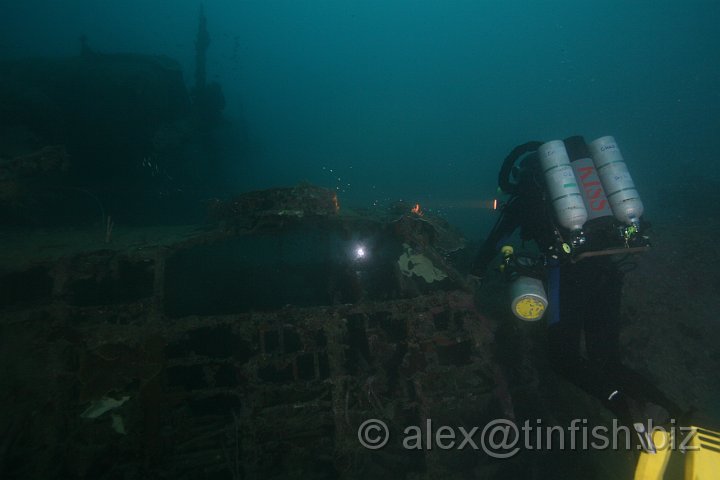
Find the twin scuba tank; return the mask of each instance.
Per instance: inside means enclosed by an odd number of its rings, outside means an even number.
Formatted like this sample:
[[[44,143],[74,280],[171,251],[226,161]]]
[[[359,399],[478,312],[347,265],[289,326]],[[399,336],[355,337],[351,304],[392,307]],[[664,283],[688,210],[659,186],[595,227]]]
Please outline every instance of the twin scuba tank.
[[[564,140],[556,140],[544,143],[538,149],[539,161],[556,220],[559,225],[570,231],[572,246],[579,246],[585,243],[583,227],[588,220],[612,215],[623,225],[639,228],[639,222],[644,210],[642,202],[617,144],[612,136],[605,136],[597,139],[586,146],[582,137],[576,136]]]
[[[586,145],[582,136],[575,136],[564,140],[556,140],[544,143],[537,150],[541,170],[557,224],[570,232],[569,243],[575,248],[583,246],[586,241],[584,227],[587,222],[598,218],[614,216],[616,221],[635,232],[639,231],[640,218],[645,209],[617,144],[612,136],[601,137]],[[514,277],[511,285],[512,311],[519,319],[532,321],[541,319],[549,303],[541,280],[518,272]],[[505,264],[509,264],[513,252],[504,249]]]

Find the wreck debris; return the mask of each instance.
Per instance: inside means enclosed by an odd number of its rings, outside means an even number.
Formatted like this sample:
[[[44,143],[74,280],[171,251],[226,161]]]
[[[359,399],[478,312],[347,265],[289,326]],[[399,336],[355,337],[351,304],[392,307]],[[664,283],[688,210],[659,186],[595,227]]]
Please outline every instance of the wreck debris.
[[[19,155],[7,160],[0,159],[0,208],[10,208],[21,205],[28,200],[26,197],[31,194],[33,186],[39,181],[46,180],[51,176],[57,176],[67,171],[69,164],[69,157],[64,145],[45,146],[28,154]]]
[[[81,413],[80,417],[86,419],[95,419],[107,412],[118,408],[131,398],[128,396],[123,396],[118,399],[106,396],[94,401],[88,406],[86,410]]]
[[[196,127],[200,132],[205,134],[222,122],[222,111],[225,106],[225,99],[220,84],[216,82],[207,83],[207,74],[206,70],[207,58],[207,51],[210,44],[210,38],[207,28],[207,19],[202,5],[201,4],[198,17],[198,25],[195,43],[196,51],[195,76],[195,83],[191,94],[195,118]]]
[[[44,202],[40,199],[47,196],[54,201],[65,193],[53,185],[66,174],[70,166],[70,158],[64,145],[50,145],[39,149],[4,160],[0,157],[0,221],[20,218],[35,207],[42,207]],[[67,189],[86,194],[83,189]]]
[[[114,226],[114,221],[113,221],[111,216],[108,215],[106,220],[105,237],[105,243],[108,244],[111,242],[112,237],[112,233]]]
[[[225,201],[217,199],[211,201],[209,205],[210,216],[229,225],[238,226],[252,226],[264,220],[287,218],[300,219],[306,217],[336,215],[339,211],[339,204],[336,192],[328,189],[307,184],[300,184],[291,188],[279,188],[245,193]]]
[[[380,212],[376,215],[345,215],[319,199],[321,215],[290,216],[278,214],[287,204],[269,202],[265,211],[268,222],[237,231],[199,230],[169,243],[123,248],[121,237],[96,252],[80,252],[61,260],[47,260],[19,272],[2,272],[3,287],[24,279],[43,286],[43,297],[28,297],[28,302],[3,297],[0,354],[15,371],[38,373],[9,379],[11,386],[0,399],[0,407],[22,420],[21,426],[5,426],[9,440],[0,445],[0,472],[4,477],[48,478],[39,474],[59,468],[69,476],[172,478],[267,478],[290,470],[305,478],[363,478],[369,475],[411,479],[457,477],[457,472],[483,478],[506,478],[530,461],[525,455],[499,465],[474,452],[408,451],[392,441],[378,455],[359,446],[356,429],[369,417],[383,420],[396,440],[408,425],[423,425],[427,420],[448,425],[484,425],[492,418],[527,419],[518,395],[537,396],[537,368],[517,337],[509,345],[507,336],[518,329],[479,313],[474,296],[460,290],[452,260],[443,252],[432,214]],[[221,313],[178,308],[178,303],[195,292],[200,298],[220,290]],[[351,289],[361,291],[349,301],[337,301],[332,295],[314,296],[314,288]],[[408,267],[405,273],[399,259],[425,264],[431,283]],[[272,302],[264,304],[251,288],[266,280]],[[354,260],[354,240],[362,236],[367,255],[364,260]],[[287,278],[294,276],[294,296],[282,297]],[[298,198],[287,192],[268,191],[269,199]],[[517,358],[517,370],[507,370],[503,357]],[[262,192],[254,192],[246,201],[262,206]],[[121,402],[126,396],[132,398],[111,411],[102,402]],[[647,285],[634,285],[646,300]],[[226,298],[245,296],[246,303],[234,303]],[[642,332],[636,323],[630,333],[639,338]],[[227,276],[217,270],[228,263]],[[302,262],[292,262],[301,250]]]
[[[403,244],[404,251],[398,260],[398,264],[402,274],[409,277],[414,275],[420,277],[428,283],[432,283],[437,281],[441,281],[447,278],[447,274],[433,265],[432,261],[422,254],[414,252],[412,248],[407,244]]]
[[[112,422],[111,426],[113,430],[117,433],[121,435],[125,435],[127,434],[122,416],[113,413],[111,416]]]
[[[404,470],[420,471],[422,464],[436,462],[430,454],[418,463],[407,460],[403,451],[392,448],[383,453],[391,466],[357,447],[356,427],[370,415],[386,419],[396,429],[467,397],[471,383],[458,389],[438,380],[458,367],[467,375],[490,378],[492,328],[462,293],[454,293],[447,262],[435,249],[431,222],[406,223],[394,214],[372,216],[342,215],[334,191],[306,185],[291,188],[248,193],[215,205],[223,222],[254,225],[232,231],[206,231],[154,249],[123,249],[119,239],[99,252],[79,254],[43,271],[50,277],[45,314],[23,324],[42,332],[49,321],[55,333],[43,341],[53,350],[73,352],[56,369],[66,371],[62,396],[67,406],[93,422],[68,422],[65,432],[71,441],[67,465],[98,461],[110,445],[128,459],[137,458],[147,473],[160,470],[190,476],[219,471],[244,478],[269,476],[275,470],[274,458],[283,458],[280,468],[301,468],[309,476],[322,471],[351,477],[369,469],[395,476]],[[270,294],[281,297],[287,291],[277,271],[293,277],[309,271],[311,276],[298,282],[293,305],[270,304],[258,309],[260,298],[250,295],[245,309],[229,301],[223,314],[177,308],[188,295],[181,287],[202,297],[226,283],[212,268],[229,263],[232,256],[241,260],[227,271],[240,279],[227,294],[241,297],[250,286],[245,277],[266,284]],[[361,292],[335,300],[333,295],[314,296],[308,286]],[[278,251],[270,247],[266,258],[253,248],[245,258],[245,245],[265,244],[277,237]],[[206,286],[201,273],[185,266],[203,264],[213,282]],[[33,452],[21,449],[9,452],[14,465]],[[283,261],[294,261],[298,255],[287,245],[300,244],[301,260],[278,270]],[[365,238],[363,258],[356,258],[357,238]],[[116,470],[139,468],[131,459]],[[479,387],[492,397],[492,381]],[[211,264],[204,259],[220,255],[223,263]],[[404,273],[397,260],[407,255]],[[315,250],[302,247],[306,240]],[[11,318],[23,316],[21,308]],[[265,281],[257,272],[267,272]]]
[[[104,53],[90,48],[86,37],[81,37],[80,55],[64,58],[0,59],[0,188],[0,221],[21,225],[83,225],[97,222],[96,212],[85,193],[89,192],[124,222],[129,218],[138,223],[168,223],[168,210],[179,213],[185,223],[196,222],[201,212],[200,201],[207,193],[189,188],[201,175],[212,188],[222,184],[221,161],[210,153],[216,151],[212,131],[225,122],[222,115],[225,103],[221,85],[206,80],[205,62],[209,39],[205,16],[201,9],[198,25],[196,52],[198,62],[196,85],[188,92],[179,63],[167,57],[127,53]],[[30,176],[49,177],[45,183],[29,182]],[[192,208],[178,208],[180,201]],[[68,161],[67,152],[72,153],[72,165]]]
[[[70,158],[64,145],[49,145],[27,154],[17,156],[7,161],[0,162],[0,179],[19,178],[48,175],[66,171],[69,166],[69,160]]]

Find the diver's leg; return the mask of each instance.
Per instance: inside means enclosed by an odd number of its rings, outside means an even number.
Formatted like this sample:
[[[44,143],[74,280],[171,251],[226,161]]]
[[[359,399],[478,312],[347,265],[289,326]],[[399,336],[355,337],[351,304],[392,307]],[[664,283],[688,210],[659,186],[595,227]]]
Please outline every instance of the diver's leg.
[[[645,410],[648,403],[658,405],[666,410],[670,416],[679,415],[681,410],[648,379],[626,366],[622,363],[619,342],[619,336],[621,325],[621,309],[623,274],[611,261],[599,266],[593,290],[595,297],[587,306],[585,316],[585,336],[588,358],[594,369],[599,371],[609,391],[603,392],[601,400],[620,417],[633,414],[628,410],[636,409]],[[624,398],[624,402],[633,403],[632,408],[613,400],[618,393]]]
[[[583,323],[579,308],[584,294],[578,280],[571,269],[561,269],[560,276],[559,294],[560,302],[559,321],[548,328],[548,352],[550,363],[554,369],[563,372],[571,368],[580,357],[580,342]],[[551,306],[551,308],[558,308],[558,306]]]
[[[582,356],[580,345],[581,336],[586,313],[586,306],[589,296],[587,285],[587,275],[584,268],[579,265],[570,265],[562,267],[560,282],[560,321],[548,328],[548,356],[553,369],[568,380],[589,392],[593,393],[603,382],[598,383],[598,370]]]
[[[599,263],[590,259],[577,264],[562,266],[560,288],[560,321],[549,328],[549,356],[553,369],[568,380],[600,400],[607,404],[608,398],[616,388],[616,379],[611,375],[607,375],[604,359],[617,359],[617,341],[618,329],[616,323],[617,316],[611,318],[610,313],[615,309],[605,303],[612,303],[597,294],[597,283],[599,276]],[[595,327],[588,332],[587,326],[597,318],[596,310],[601,307],[605,326],[594,323]],[[581,334],[585,327],[587,353],[592,359],[585,359],[581,352],[580,345]]]
[[[584,327],[586,348],[589,360],[598,364],[600,368],[610,369],[620,364],[619,338],[623,279],[623,273],[613,264],[609,260],[595,262],[594,268],[595,275],[588,283],[588,301],[583,307],[585,320]]]

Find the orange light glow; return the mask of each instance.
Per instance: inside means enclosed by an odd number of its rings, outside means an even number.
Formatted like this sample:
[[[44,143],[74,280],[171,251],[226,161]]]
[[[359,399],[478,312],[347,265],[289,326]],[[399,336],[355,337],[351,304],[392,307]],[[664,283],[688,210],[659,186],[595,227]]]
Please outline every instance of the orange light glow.
[[[411,209],[412,213],[413,213],[422,217],[423,213],[419,204],[420,203],[416,203],[414,207]]]
[[[498,206],[498,201],[499,200],[495,199],[493,201],[493,210],[497,210]]]
[[[340,207],[338,199],[336,192],[333,196],[332,200],[336,214],[339,211]]]

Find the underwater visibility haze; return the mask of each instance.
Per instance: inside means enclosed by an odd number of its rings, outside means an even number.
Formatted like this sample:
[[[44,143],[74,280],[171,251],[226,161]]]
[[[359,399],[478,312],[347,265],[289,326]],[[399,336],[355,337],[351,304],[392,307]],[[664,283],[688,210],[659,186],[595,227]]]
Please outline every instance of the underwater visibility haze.
[[[0,19],[0,364],[0,477],[5,478],[479,478],[715,478],[720,464],[720,349],[716,320],[720,286],[720,168],[716,153],[720,122],[720,3],[707,0],[657,1],[204,0],[27,0],[4,2]],[[660,440],[637,429],[642,422],[676,429],[673,438],[699,443],[698,453],[672,447],[669,459],[644,453]],[[601,426],[628,427],[628,446],[587,446]],[[516,443],[488,447],[483,436],[499,425],[495,439],[514,430]],[[566,443],[552,443],[551,426]]]

